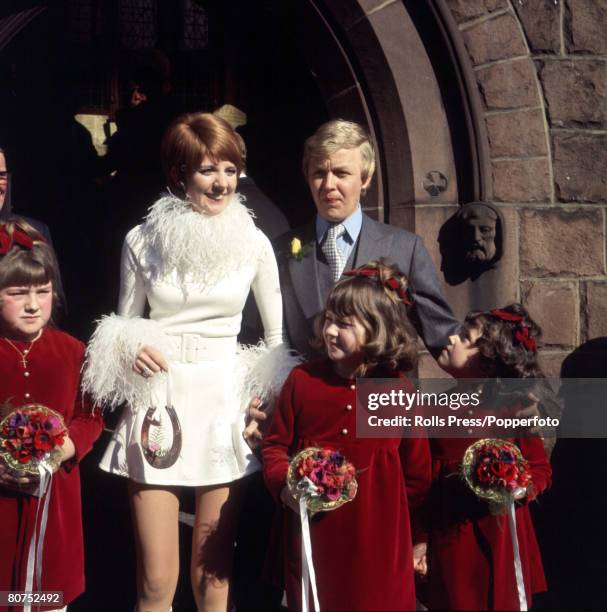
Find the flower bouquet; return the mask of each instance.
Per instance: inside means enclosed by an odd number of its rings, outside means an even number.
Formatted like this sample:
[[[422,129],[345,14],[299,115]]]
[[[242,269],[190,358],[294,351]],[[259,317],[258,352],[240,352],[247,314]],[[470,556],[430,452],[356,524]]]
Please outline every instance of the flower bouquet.
[[[531,484],[531,476],[528,463],[522,456],[521,452],[515,444],[506,440],[494,439],[482,439],[469,446],[465,453],[461,468],[464,479],[473,492],[480,498],[488,502],[493,509],[499,511],[504,508],[512,501],[524,497]]]
[[[40,473],[39,466],[44,465],[47,470],[55,471],[61,460],[61,447],[67,434],[67,429],[61,416],[56,412],[42,405],[36,404],[30,404],[10,411],[0,422],[0,458],[10,471],[12,476],[16,478],[27,477],[37,481]],[[32,493],[26,487],[26,492]]]
[[[291,459],[287,474],[287,485],[289,492],[299,503],[299,510],[302,538],[302,595],[301,610],[305,612],[310,611],[309,587],[311,587],[315,611],[319,611],[320,607],[314,569],[309,519],[315,512],[331,511],[353,500],[357,493],[358,486],[356,478],[356,470],[352,463],[348,462],[342,453],[328,448],[310,447],[299,452]]]
[[[520,610],[528,610],[516,524],[516,513],[514,501],[525,496],[532,485],[529,464],[523,457],[521,451],[514,443],[499,439],[481,439],[468,447],[464,455],[461,467],[462,476],[472,491],[480,498],[488,502],[492,514],[499,515],[507,512],[513,552],[515,577]]]
[[[287,486],[294,498],[298,499],[303,496],[308,510],[312,514],[317,512],[333,510],[354,499],[357,492],[356,468],[351,463],[347,461],[342,453],[327,448],[309,447],[296,454],[290,462],[287,477]]]

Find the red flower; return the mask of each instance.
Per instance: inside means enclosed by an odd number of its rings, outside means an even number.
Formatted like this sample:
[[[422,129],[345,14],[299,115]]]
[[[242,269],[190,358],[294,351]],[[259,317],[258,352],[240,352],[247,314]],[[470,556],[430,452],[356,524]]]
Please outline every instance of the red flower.
[[[17,438],[23,439],[27,438],[31,436],[31,431],[28,425],[24,425],[20,426],[17,426],[15,430],[14,436]]]
[[[477,466],[476,470],[476,474],[478,479],[481,484],[486,484],[491,479],[485,464],[482,464]]]
[[[14,455],[18,451],[22,448],[23,444],[22,441],[16,438],[12,438],[14,439],[9,439],[5,440],[3,444],[5,448]]]
[[[509,464],[506,464],[499,461],[493,461],[490,465],[490,469],[492,474],[498,478],[505,478],[507,468],[509,467]]]
[[[34,438],[34,447],[38,450],[45,452],[51,451],[54,447],[54,443],[53,441],[47,432],[43,430],[40,430],[35,433]]]
[[[333,501],[338,500],[341,496],[341,491],[335,487],[329,487],[326,492],[326,495],[329,500]]]
[[[24,464],[30,462],[32,458],[32,455],[29,449],[22,449],[18,451],[17,451],[15,455],[15,457],[19,462]]]

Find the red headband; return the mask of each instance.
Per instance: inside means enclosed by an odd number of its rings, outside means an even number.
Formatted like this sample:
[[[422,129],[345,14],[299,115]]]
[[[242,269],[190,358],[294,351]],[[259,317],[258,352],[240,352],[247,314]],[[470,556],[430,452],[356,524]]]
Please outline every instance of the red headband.
[[[4,255],[9,251],[13,244],[16,244],[29,250],[33,247],[34,243],[33,239],[22,229],[17,225],[14,226],[12,235],[8,232],[5,224],[0,224],[0,255]]]
[[[391,277],[383,282],[383,286],[392,291],[395,292],[398,297],[404,304],[409,306],[413,304],[413,299],[412,294],[408,287],[403,287],[396,277]],[[379,271],[377,267],[364,266],[359,268],[353,269],[344,273],[344,276],[361,276],[369,278],[376,278],[379,282]]]
[[[515,339],[529,350],[536,353],[537,347],[535,339],[530,336],[529,327],[524,322],[524,318],[523,316],[497,309],[489,311],[491,315],[497,318],[505,321],[516,322],[519,328],[515,332]]]

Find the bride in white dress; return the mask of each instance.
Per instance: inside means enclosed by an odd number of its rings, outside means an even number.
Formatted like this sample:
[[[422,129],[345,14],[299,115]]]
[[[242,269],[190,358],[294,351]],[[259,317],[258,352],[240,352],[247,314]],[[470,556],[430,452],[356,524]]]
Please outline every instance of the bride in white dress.
[[[89,346],[83,385],[97,401],[114,407],[127,403],[101,463],[103,470],[129,478],[129,491],[136,535],[138,566],[138,611],[165,612],[170,609],[179,573],[178,528],[178,486],[196,486],[196,516],[194,526],[191,573],[198,610],[226,610],[235,529],[238,515],[241,478],[261,468],[243,438],[246,407],[252,397],[270,397],[277,392],[295,361],[282,344],[282,305],[276,261],[269,240],[256,226],[235,190],[243,163],[240,147],[230,126],[214,115],[199,113],[182,116],[173,123],[163,138],[161,156],[171,191],[152,205],[144,222],[128,232],[123,246],[118,314],[102,318]],[[246,297],[252,288],[265,329],[265,343],[255,347],[239,347],[236,341]],[[147,304],[150,318],[142,318]]]

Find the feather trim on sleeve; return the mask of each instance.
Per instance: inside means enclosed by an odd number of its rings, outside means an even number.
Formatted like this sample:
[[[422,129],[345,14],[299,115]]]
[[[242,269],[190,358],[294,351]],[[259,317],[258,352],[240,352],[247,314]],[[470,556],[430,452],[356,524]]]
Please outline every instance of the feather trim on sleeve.
[[[153,346],[167,356],[170,350],[168,340],[160,325],[155,321],[138,317],[129,318],[113,314],[100,319],[88,345],[83,370],[82,385],[83,391],[90,394],[97,403],[113,409],[125,402],[134,410],[150,402],[151,388],[165,373],[157,374],[148,380],[132,370],[138,352],[144,345]]]
[[[238,365],[241,383],[241,397],[244,403],[243,409],[247,409],[251,399],[255,397],[260,398],[264,403],[271,402],[279,393],[286,379],[293,368],[303,362],[301,355],[282,344],[269,348],[263,341],[254,346],[240,345],[238,349]]]

